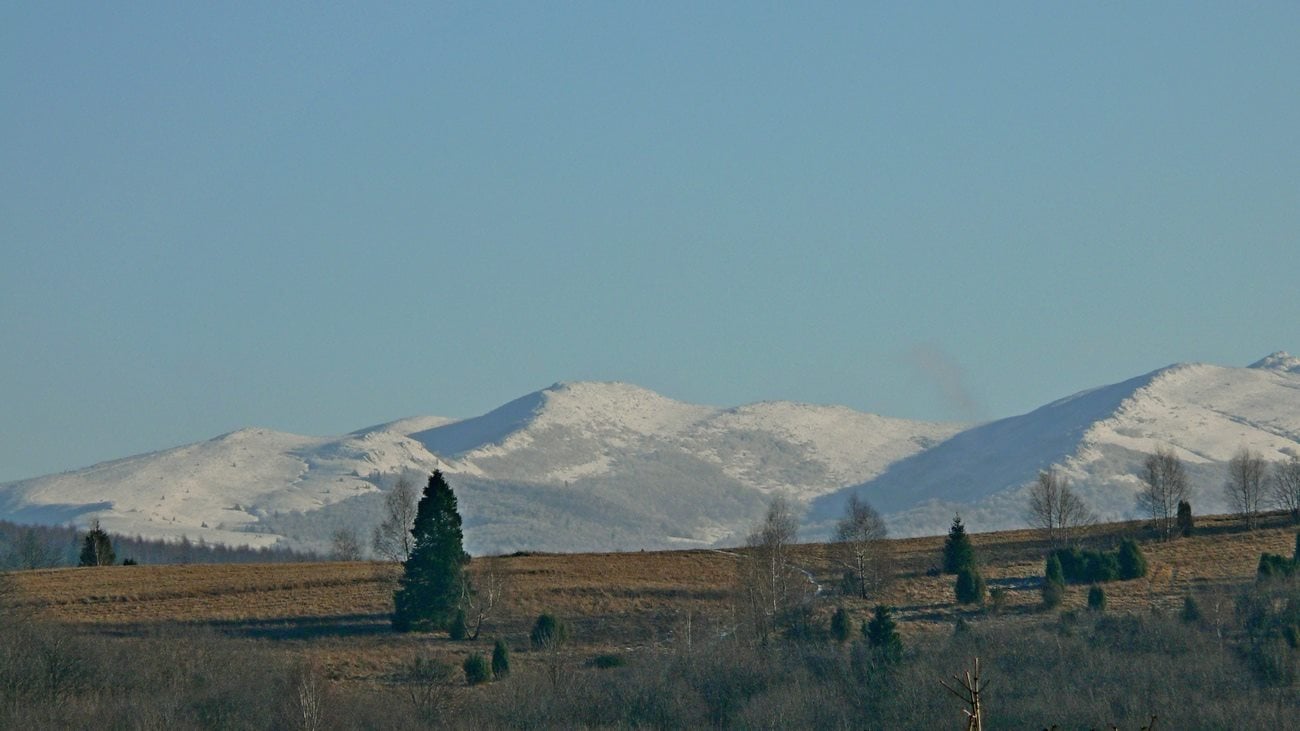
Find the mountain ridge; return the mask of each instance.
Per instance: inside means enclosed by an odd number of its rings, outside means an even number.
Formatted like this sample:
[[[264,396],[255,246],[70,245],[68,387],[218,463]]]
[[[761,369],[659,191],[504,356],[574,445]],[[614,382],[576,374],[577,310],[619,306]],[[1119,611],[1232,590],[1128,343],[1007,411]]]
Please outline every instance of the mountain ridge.
[[[0,517],[37,522],[98,521],[118,533],[258,546],[276,543],[321,551],[334,530],[351,528],[364,535],[378,520],[384,495],[397,477],[443,469],[458,489],[471,551],[546,550],[605,550],[710,546],[739,542],[773,495],[782,494],[809,508],[803,536],[825,538],[850,494],[861,495],[884,513],[894,535],[940,534],[958,511],[975,531],[1023,526],[1024,491],[1040,469],[1056,466],[1104,519],[1135,518],[1136,473],[1145,454],[1167,445],[1183,457],[1199,489],[1194,501],[1197,512],[1222,510],[1223,466],[1244,445],[1275,461],[1300,452],[1300,360],[1280,350],[1242,369],[1199,363],[1174,364],[1126,380],[1076,392],[1021,415],[970,425],[895,419],[838,406],[767,400],[728,408],[683,403],[631,383],[588,381],[561,381],[468,419],[414,415],[336,436],[304,436],[257,427],[239,429],[208,440],[92,465],[86,468],[0,485]]]

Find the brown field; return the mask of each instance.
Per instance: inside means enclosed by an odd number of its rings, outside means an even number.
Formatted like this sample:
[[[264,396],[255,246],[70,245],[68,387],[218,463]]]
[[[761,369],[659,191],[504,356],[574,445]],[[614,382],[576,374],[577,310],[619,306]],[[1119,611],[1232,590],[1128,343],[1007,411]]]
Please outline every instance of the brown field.
[[[545,610],[560,616],[573,627],[574,655],[613,651],[634,652],[728,630],[737,555],[733,551],[695,550],[689,551],[558,555],[542,554],[474,559],[474,571],[492,570],[505,579],[505,604],[486,624],[478,643],[453,643],[441,637],[392,634],[387,627],[397,566],[369,563],[149,566],[43,570],[13,573],[22,607],[82,632],[127,636],[176,625],[196,625],[239,639],[266,643],[320,664],[334,681],[384,682],[419,652],[454,660],[473,650],[489,649],[492,638],[502,636],[522,651],[532,619]],[[978,621],[1018,621],[1036,615],[1045,547],[1032,530],[972,535],[988,586],[1005,590],[1005,603],[997,613],[960,607],[953,603],[952,576],[927,576],[927,569],[939,563],[943,537],[892,540],[896,580],[871,602],[838,596],[830,546],[808,543],[797,548],[797,561],[823,588],[822,615],[841,605],[863,619],[877,602],[895,606],[903,634],[948,631],[959,616]],[[1099,525],[1081,540],[1088,546],[1112,546],[1122,537],[1139,537],[1150,567],[1146,579],[1105,584],[1110,611],[1130,612],[1177,609],[1187,592],[1251,582],[1261,552],[1292,554],[1296,530],[1280,516],[1270,516],[1259,530],[1247,531],[1228,518],[1198,517],[1197,536],[1165,542],[1154,540],[1142,523]],[[1067,589],[1066,608],[1085,605],[1086,586]],[[519,662],[530,663],[529,652],[520,652]]]

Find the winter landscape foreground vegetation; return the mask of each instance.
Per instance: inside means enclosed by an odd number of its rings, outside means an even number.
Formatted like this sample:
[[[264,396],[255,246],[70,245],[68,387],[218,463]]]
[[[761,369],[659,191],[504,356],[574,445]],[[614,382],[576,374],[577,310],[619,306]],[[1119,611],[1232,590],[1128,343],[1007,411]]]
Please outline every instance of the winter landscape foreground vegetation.
[[[733,550],[606,554],[529,554],[477,558],[459,566],[475,588],[473,599],[457,599],[444,626],[430,632],[394,632],[393,602],[404,572],[399,564],[360,562],[230,565],[148,565],[19,571],[5,574],[0,650],[0,726],[19,728],[682,728],[965,728],[964,703],[942,686],[980,661],[984,728],[1141,728],[1156,720],[1156,728],[1298,728],[1300,593],[1294,557],[1296,530],[1289,513],[1196,518],[1186,532],[1166,537],[1157,522],[1095,525],[1052,535],[1041,529],[965,536],[958,522],[947,537],[886,540],[872,534],[870,507],[845,514],[837,544],[785,543],[788,516],[777,503],[744,546]],[[1059,558],[1105,567],[1124,545],[1136,547],[1144,565],[1140,578],[1047,579]],[[976,573],[977,594],[959,603],[955,588],[964,568]]]

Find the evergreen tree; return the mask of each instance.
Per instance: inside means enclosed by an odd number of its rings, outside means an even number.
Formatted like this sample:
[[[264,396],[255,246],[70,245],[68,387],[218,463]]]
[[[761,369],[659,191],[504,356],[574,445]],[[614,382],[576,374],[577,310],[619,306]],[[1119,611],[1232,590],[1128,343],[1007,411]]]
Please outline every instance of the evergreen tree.
[[[464,586],[463,568],[470,558],[463,549],[462,521],[457,509],[456,497],[440,471],[435,471],[430,477],[418,506],[412,534],[415,543],[410,556],[404,563],[404,572],[394,598],[393,628],[398,631],[446,629],[453,621]]]
[[[1131,539],[1125,539],[1121,544],[1118,553],[1118,574],[1120,579],[1127,580],[1143,577],[1147,572],[1147,563],[1136,542]]]
[[[985,583],[978,570],[971,566],[965,566],[959,571],[955,584],[955,593],[957,602],[963,604],[983,604],[985,597]]]
[[[510,669],[510,659],[508,646],[504,639],[499,638],[495,641],[491,661],[491,667],[494,678],[501,679],[509,675]]]
[[[1057,554],[1053,552],[1046,560],[1045,575],[1042,591],[1043,604],[1045,608],[1052,609],[1060,605],[1064,599],[1065,585],[1065,578],[1061,562]]]
[[[953,574],[959,573],[963,568],[974,567],[975,561],[973,546],[959,515],[955,516],[944,546],[943,566],[946,573]]]
[[[85,535],[79,557],[79,566],[112,566],[115,562],[115,554],[111,539],[106,532],[100,526],[96,519],[91,526],[91,530]]]
[[[1087,599],[1089,610],[1099,612],[1104,611],[1106,604],[1106,598],[1104,590],[1101,586],[1094,585],[1090,588]]]
[[[862,632],[869,645],[881,653],[886,660],[896,660],[900,658],[902,653],[902,643],[890,608],[884,605],[877,605],[872,620],[862,625]]]
[[[1176,527],[1179,534],[1183,537],[1189,537],[1193,534],[1194,526],[1194,521],[1190,502],[1183,500],[1178,503],[1176,519]]]
[[[492,676],[488,660],[480,653],[471,653],[463,662],[462,667],[468,685],[476,685],[490,680]]]
[[[1046,561],[1045,574],[1045,582],[1050,583],[1065,584],[1065,578],[1062,566],[1059,557],[1054,553],[1049,555]]]
[[[850,625],[847,612],[843,607],[838,607],[831,617],[830,627],[831,635],[836,642],[842,643],[848,640],[850,633]]]
[[[459,608],[456,612],[449,628],[449,639],[456,641],[461,641],[466,639],[468,635],[465,612]]]
[[[563,644],[567,639],[567,627],[554,616],[548,613],[543,613],[538,616],[530,633],[530,643],[534,649],[550,649]]]

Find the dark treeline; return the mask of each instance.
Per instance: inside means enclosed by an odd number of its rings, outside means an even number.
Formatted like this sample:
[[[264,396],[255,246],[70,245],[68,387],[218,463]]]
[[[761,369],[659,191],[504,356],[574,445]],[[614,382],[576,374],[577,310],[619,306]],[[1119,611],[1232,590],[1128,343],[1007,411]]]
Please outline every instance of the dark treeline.
[[[324,560],[319,555],[277,547],[252,548],[247,546],[233,547],[190,540],[184,537],[178,541],[124,536],[113,534],[111,538],[117,560],[146,564],[295,562]],[[85,532],[73,526],[24,525],[0,520],[0,570],[16,570],[76,566]]]

